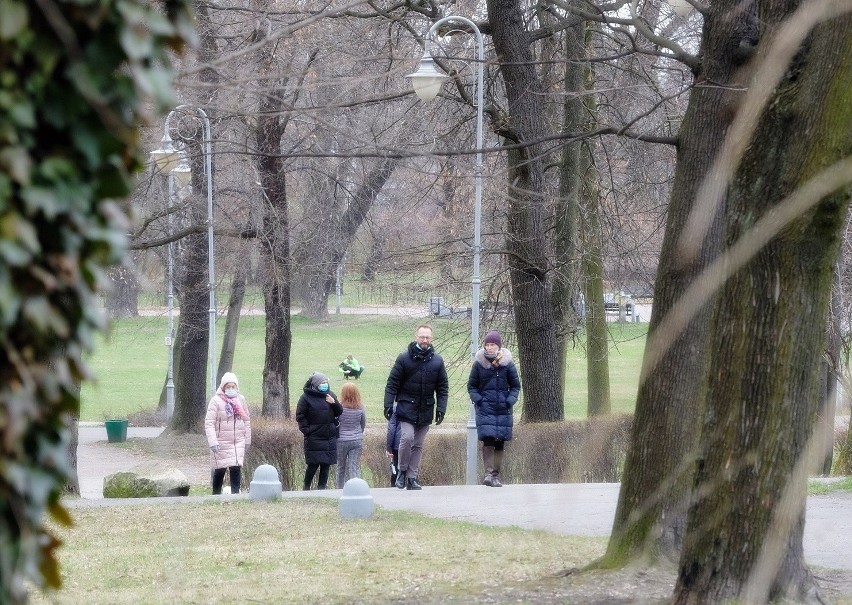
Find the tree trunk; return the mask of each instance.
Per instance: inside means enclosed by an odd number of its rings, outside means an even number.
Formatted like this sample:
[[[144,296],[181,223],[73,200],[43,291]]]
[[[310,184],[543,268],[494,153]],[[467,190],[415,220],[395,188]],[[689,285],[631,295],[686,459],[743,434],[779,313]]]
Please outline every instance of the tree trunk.
[[[67,453],[68,464],[70,468],[67,481],[64,488],[64,494],[77,496],[81,495],[78,471],[78,458],[79,428],[79,412],[74,412],[71,418],[69,425],[66,429],[69,433],[69,437]],[[79,399],[79,388],[76,395]]]
[[[592,141],[585,141],[581,153],[582,192],[580,197],[581,209],[581,239],[583,251],[581,264],[586,307],[587,354],[587,375],[588,389],[587,412],[589,417],[610,414],[611,408],[608,355],[608,334],[604,293],[603,236],[601,223],[600,192],[598,184],[598,173],[593,160]],[[596,97],[593,93],[595,82],[595,75],[591,65],[584,68],[585,93],[583,97],[584,112],[590,122],[595,122],[598,114]]]
[[[289,209],[286,186],[285,155],[281,148],[281,141],[287,126],[289,113],[284,111],[284,98],[291,99],[288,109],[292,110],[299,92],[288,93],[286,82],[269,79],[259,82],[259,115],[254,136],[259,153],[255,160],[265,201],[261,236],[264,282],[264,304],[266,316],[266,353],[263,374],[263,392],[262,415],[271,418],[290,417],[289,390],[289,361],[292,343],[291,322],[291,274]],[[258,54],[262,69],[269,73],[277,73],[273,67],[278,61],[274,54],[274,47],[267,46]],[[316,51],[310,55],[302,71],[302,79],[316,56]],[[260,38],[266,35],[266,30],[261,26],[255,33]],[[301,80],[296,77],[295,90],[300,90]]]
[[[852,415],[850,415],[850,419],[847,427],[846,438],[842,445],[838,454],[837,466],[835,470],[838,475],[852,475]]]
[[[195,234],[186,238],[182,257],[184,267],[178,272],[179,288],[181,293],[180,318],[176,338],[180,354],[174,357],[175,407],[168,429],[178,433],[201,433],[207,401],[207,380],[209,320],[208,310],[209,306],[206,272],[207,258],[207,234]],[[204,195],[195,199],[195,215],[200,212],[199,207]],[[195,189],[201,183],[193,183]],[[198,215],[194,220],[202,220]]]
[[[692,261],[686,263],[678,247],[679,239],[692,212],[702,180],[719,153],[737,96],[734,85],[693,88],[678,138],[677,166],[654,290],[654,300],[637,399],[630,447],[625,463],[615,520],[603,565],[617,567],[639,558],[678,560],[681,549],[690,494],[698,425],[704,406],[712,301],[707,301],[681,330],[668,326],[671,312],[692,283],[717,256],[721,245],[723,205],[719,209]],[[733,9],[733,2],[714,2],[706,16],[701,43],[703,62],[695,79],[726,83],[732,82],[738,66],[730,59],[730,48],[738,46],[751,14],[742,14],[744,21],[732,27],[726,24]]]
[[[802,539],[808,463],[806,453],[817,410],[816,399],[833,270],[849,201],[849,192],[838,184],[833,192],[814,195],[819,204],[803,212],[729,278],[719,294],[711,349],[712,369],[695,482],[697,498],[691,506],[675,595],[677,604],[721,602],[731,598],[756,603],[785,598],[803,602],[820,602],[803,557]],[[820,22],[810,33],[767,100],[748,148],[729,188],[727,219],[728,242],[751,233],[756,221],[779,210],[780,202],[813,179],[824,181],[821,172],[852,152],[852,105],[847,101],[852,79],[852,15],[847,14]],[[786,2],[769,2],[761,6],[761,26],[767,28],[758,53],[778,62],[778,52],[769,46],[781,23],[796,7]]]
[[[811,469],[812,474],[830,476],[832,472],[834,449],[835,419],[837,406],[838,382],[841,371],[841,286],[839,277],[842,272],[842,254],[840,254],[835,271],[825,341],[825,348],[820,368],[819,403],[816,434],[818,451],[814,457],[814,463]]]
[[[309,269],[300,274],[299,278],[303,312],[305,316],[321,319],[328,316],[328,298],[335,283],[336,271],[352,243],[359,228],[365,219],[373,203],[390,177],[397,163],[395,159],[385,159],[375,164],[367,170],[364,180],[356,190],[342,200],[338,200],[330,211],[321,213],[321,224],[313,225],[310,230],[310,238],[301,244],[295,255],[298,260],[297,265]],[[319,202],[327,204],[329,200],[325,199]],[[309,214],[317,215],[309,210]]]
[[[522,421],[535,422],[559,421],[564,419],[564,407],[558,380],[553,379],[559,372],[559,354],[553,309],[547,281],[550,267],[545,226],[545,208],[551,206],[545,201],[544,151],[539,143],[508,151],[508,229],[507,246],[520,365],[523,369],[524,397]],[[511,131],[518,142],[538,140],[544,133],[543,89],[536,77],[534,59],[518,0],[488,0],[488,16],[506,90]]]
[[[240,263],[237,267],[232,282],[222,346],[218,367],[217,376],[221,376],[226,372],[232,371],[239,323],[242,306],[245,295],[248,270],[248,264]]]
[[[384,256],[385,244],[385,235],[381,229],[371,229],[372,242],[370,247],[370,251],[368,256],[364,263],[363,274],[362,276],[365,281],[373,281],[378,273],[378,268]]]
[[[564,144],[560,165],[559,197],[555,205],[554,216],[555,229],[554,242],[555,276],[551,297],[557,336],[557,348],[559,356],[557,377],[560,399],[564,401],[568,343],[576,333],[577,317],[574,306],[577,296],[577,245],[579,196],[581,187],[580,164],[581,141]],[[568,132],[579,132],[585,123],[582,93],[585,89],[584,71],[579,59],[585,56],[585,23],[581,21],[576,25],[566,29],[564,35],[566,62],[563,82],[565,97],[563,104],[563,131]]]
[[[112,289],[108,291],[105,302],[105,307],[109,318],[125,318],[138,316],[138,302],[139,286],[134,270],[130,267],[120,264],[109,271]]]
[[[262,184],[269,202],[263,221],[263,235],[261,248],[264,265],[265,284],[264,291],[264,304],[266,315],[266,356],[263,373],[263,394],[262,415],[271,418],[290,417],[289,392],[289,359],[292,342],[290,307],[290,274],[288,209],[283,161],[280,157],[270,155],[258,157],[258,166]]]
[[[290,417],[289,394],[289,358],[292,340],[290,313],[290,274],[288,213],[285,180],[282,162],[279,158],[271,155],[258,158],[258,168],[269,205],[264,217],[263,226],[262,250],[265,277],[264,302],[266,317],[266,357],[263,373],[263,396],[262,415],[271,418]]]
[[[597,185],[597,173],[591,165],[590,150],[583,153],[586,170],[584,193],[581,197],[583,208],[581,216],[583,284],[586,307],[587,359],[587,371],[588,391],[587,412],[589,417],[610,414],[611,410],[608,353],[609,336],[606,321],[604,290],[601,225],[600,221],[599,192]]]

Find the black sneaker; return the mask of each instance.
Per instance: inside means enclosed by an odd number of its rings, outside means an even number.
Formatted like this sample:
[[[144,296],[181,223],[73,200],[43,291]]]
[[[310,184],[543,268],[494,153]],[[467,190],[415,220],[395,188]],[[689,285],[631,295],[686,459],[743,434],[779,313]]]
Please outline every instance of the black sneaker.
[[[405,489],[406,485],[406,471],[399,470],[396,478],[395,487],[401,489]]]
[[[421,490],[422,486],[418,483],[416,478],[411,478],[407,480],[407,485],[406,489],[409,490]]]

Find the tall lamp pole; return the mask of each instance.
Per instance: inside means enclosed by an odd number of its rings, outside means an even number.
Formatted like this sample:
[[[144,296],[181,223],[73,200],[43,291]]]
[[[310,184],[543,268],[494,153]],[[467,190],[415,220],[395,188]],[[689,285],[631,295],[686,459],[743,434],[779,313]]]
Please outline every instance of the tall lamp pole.
[[[172,117],[176,112],[194,112],[195,116],[202,121],[203,129],[204,169],[206,177],[207,201],[208,261],[208,282],[209,304],[208,309],[209,371],[211,390],[211,396],[216,392],[216,347],[215,324],[216,315],[215,294],[215,272],[213,220],[212,173],[212,143],[210,123],[208,116],[201,108],[186,104],[182,104],[170,111],[165,120],[163,137],[160,149],[151,152],[151,156],[162,171],[170,173],[176,169],[180,162],[180,152],[174,147],[169,132],[169,124]]]
[[[477,110],[476,131],[475,192],[472,289],[471,324],[471,359],[479,349],[480,295],[480,264],[481,244],[480,240],[481,222],[483,122],[484,45],[482,34],[474,22],[464,17],[456,16],[447,16],[435,22],[429,29],[424,46],[424,53],[417,72],[407,75],[411,80],[416,93],[420,99],[428,102],[435,98],[447,76],[436,69],[430,50],[432,39],[439,26],[449,21],[458,21],[467,25],[475,33],[478,50],[478,61],[476,93],[476,106]],[[470,402],[467,429],[466,483],[470,485],[478,483],[477,462],[477,437],[474,405]]]

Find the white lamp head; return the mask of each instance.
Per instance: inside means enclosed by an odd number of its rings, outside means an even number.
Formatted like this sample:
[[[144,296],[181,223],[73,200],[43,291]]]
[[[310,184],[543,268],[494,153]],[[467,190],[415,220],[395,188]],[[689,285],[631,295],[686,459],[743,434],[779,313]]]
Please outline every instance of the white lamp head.
[[[183,152],[178,152],[179,158],[178,164],[173,168],[171,172],[179,188],[185,187],[191,183],[191,167],[189,163],[187,155]]]
[[[681,17],[685,17],[692,11],[694,7],[686,0],[667,0],[668,3],[677,15]]]
[[[167,173],[172,171],[178,164],[180,160],[179,153],[172,144],[172,139],[166,130],[162,139],[160,149],[150,152],[150,156],[160,170]]]
[[[415,92],[420,99],[427,102],[432,101],[437,95],[443,83],[449,76],[437,70],[433,59],[428,49],[428,44],[417,71],[404,77],[410,78]]]

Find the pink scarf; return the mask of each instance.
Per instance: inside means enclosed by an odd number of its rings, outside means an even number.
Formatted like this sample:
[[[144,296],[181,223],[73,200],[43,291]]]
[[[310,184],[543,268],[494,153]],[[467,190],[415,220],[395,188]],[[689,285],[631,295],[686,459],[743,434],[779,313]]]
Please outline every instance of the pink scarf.
[[[247,419],[249,414],[241,407],[238,395],[232,398],[226,395],[220,390],[220,395],[225,402],[225,410],[227,416],[235,416],[236,418]]]

